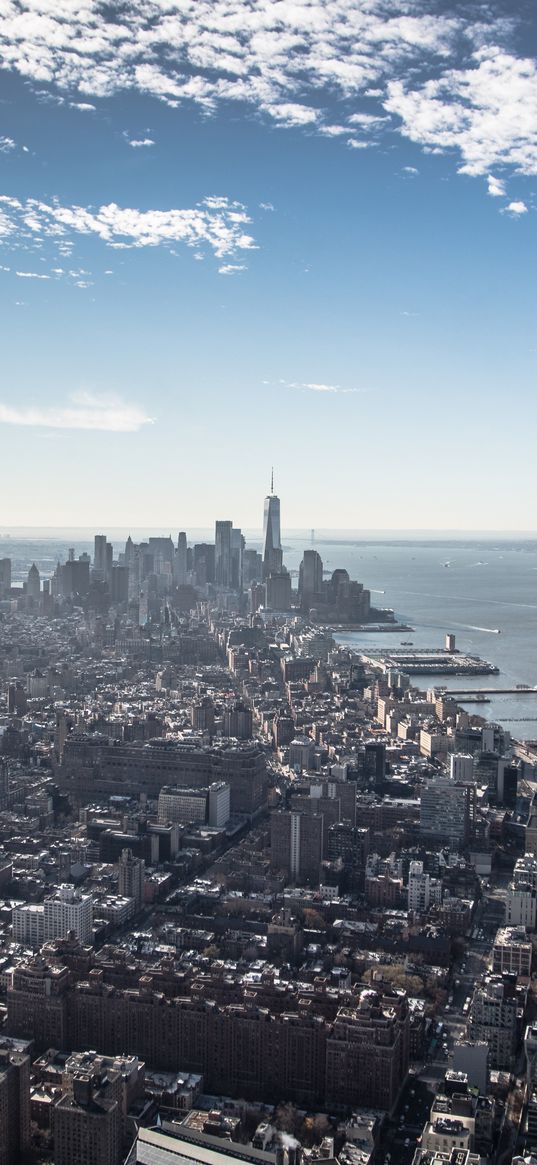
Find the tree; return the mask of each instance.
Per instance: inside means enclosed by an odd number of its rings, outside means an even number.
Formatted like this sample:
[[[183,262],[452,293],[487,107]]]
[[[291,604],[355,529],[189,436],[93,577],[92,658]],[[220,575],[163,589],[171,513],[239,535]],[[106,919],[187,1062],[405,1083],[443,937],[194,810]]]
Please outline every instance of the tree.
[[[293,1103],[289,1102],[281,1102],[277,1107],[274,1116],[274,1126],[281,1131],[297,1136],[298,1131],[301,1123],[299,1111]]]
[[[202,953],[205,958],[213,959],[217,959],[219,956],[219,950],[217,946],[212,944],[203,949]]]
[[[327,924],[323,916],[317,910],[310,908],[305,908],[303,911],[303,923],[305,928],[323,931],[327,931]]]

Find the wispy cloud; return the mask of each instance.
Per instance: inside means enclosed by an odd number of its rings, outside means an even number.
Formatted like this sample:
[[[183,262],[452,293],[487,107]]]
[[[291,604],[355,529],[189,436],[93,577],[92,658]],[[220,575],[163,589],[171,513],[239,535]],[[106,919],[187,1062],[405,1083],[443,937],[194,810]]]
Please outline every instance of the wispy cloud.
[[[6,136],[0,136],[0,153],[8,153],[16,149],[16,145],[15,141],[11,138]]]
[[[246,266],[243,264],[222,264],[218,269],[218,273],[222,275],[233,275],[240,272],[246,270]]]
[[[40,248],[45,240],[52,240],[62,255],[71,253],[76,237],[95,235],[109,247],[121,249],[163,246],[171,251],[176,243],[198,248],[204,245],[219,259],[228,258],[255,247],[255,243],[247,228],[251,220],[243,204],[218,196],[212,196],[190,209],[144,210],[119,207],[115,202],[98,208],[62,205],[57,201],[48,203],[35,199],[23,201],[3,194],[0,198],[0,236],[6,246]]]
[[[129,139],[129,144],[132,148],[136,149],[152,147],[156,142],[152,139],[147,137],[142,139]]]
[[[316,382],[291,382],[284,380],[280,380],[280,384],[290,389],[323,394],[339,394],[344,395],[361,393],[367,390],[357,388],[351,388],[343,387],[337,384],[336,385]]]
[[[56,406],[46,406],[36,405],[14,406],[0,402],[0,424],[28,427],[44,427],[50,429],[94,430],[116,432],[136,432],[145,426],[152,423],[151,419],[140,406],[125,401],[118,397],[101,396],[86,392],[78,392],[71,395],[67,404]]]
[[[31,271],[16,271],[16,276],[20,278],[40,280],[46,280],[50,279],[50,275],[45,273],[39,273]]]

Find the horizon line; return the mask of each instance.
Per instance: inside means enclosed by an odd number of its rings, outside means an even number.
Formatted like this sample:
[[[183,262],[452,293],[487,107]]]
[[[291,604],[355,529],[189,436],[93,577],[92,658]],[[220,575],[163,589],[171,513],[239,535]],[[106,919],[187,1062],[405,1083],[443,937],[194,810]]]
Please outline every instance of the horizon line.
[[[297,526],[282,529],[282,535],[288,536],[307,535],[309,540],[313,529],[316,542],[321,535],[339,534],[368,535],[374,534],[389,535],[393,537],[407,535],[435,535],[443,537],[449,534],[469,536],[483,535],[509,537],[528,537],[537,538],[537,530],[525,529],[445,527],[357,527]],[[89,525],[78,525],[72,524],[54,525],[42,524],[38,525],[22,524],[0,527],[0,539],[33,533],[38,537],[40,533],[44,536],[50,533],[65,534],[74,532],[95,534],[103,532],[148,531],[166,531],[171,534],[175,530],[185,529],[185,523],[170,526],[169,522],[153,526],[145,524],[113,523],[102,522]],[[214,532],[214,525],[199,525],[192,523],[189,528],[197,531]],[[262,527],[240,527],[244,531],[262,537]]]

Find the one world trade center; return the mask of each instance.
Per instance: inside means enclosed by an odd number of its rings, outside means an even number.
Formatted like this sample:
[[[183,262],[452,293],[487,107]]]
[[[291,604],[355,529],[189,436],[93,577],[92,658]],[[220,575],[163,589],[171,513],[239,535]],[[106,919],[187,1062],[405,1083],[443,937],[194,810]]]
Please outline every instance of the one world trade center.
[[[263,575],[265,579],[271,574],[279,574],[282,569],[282,556],[280,522],[280,499],[273,493],[273,472],[271,478],[271,493],[266,496],[264,504],[263,547]]]

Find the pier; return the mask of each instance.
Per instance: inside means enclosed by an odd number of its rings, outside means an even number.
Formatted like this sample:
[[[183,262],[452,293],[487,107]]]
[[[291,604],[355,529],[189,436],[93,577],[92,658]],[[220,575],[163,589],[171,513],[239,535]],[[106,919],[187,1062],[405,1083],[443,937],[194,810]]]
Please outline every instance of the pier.
[[[486,696],[507,695],[525,696],[528,695],[537,696],[537,687],[521,688],[517,687],[501,688],[483,688],[477,689],[445,689],[446,693],[452,696],[462,698],[467,696],[470,699],[482,695]]]
[[[408,675],[417,675],[458,676],[462,678],[470,676],[490,676],[499,674],[499,667],[477,656],[467,655],[460,652],[434,648],[420,648],[411,646],[369,650],[362,648],[359,651],[361,658],[371,665],[385,672],[392,669],[401,671]]]

